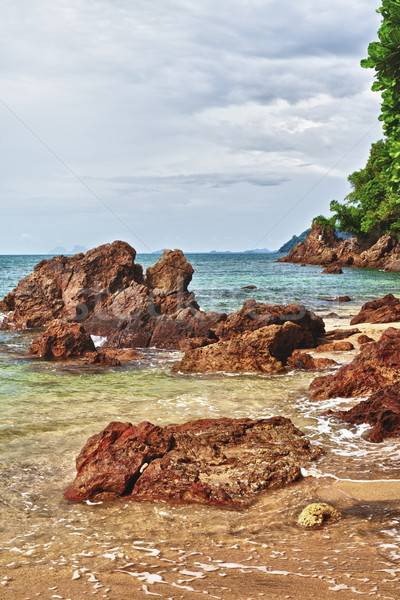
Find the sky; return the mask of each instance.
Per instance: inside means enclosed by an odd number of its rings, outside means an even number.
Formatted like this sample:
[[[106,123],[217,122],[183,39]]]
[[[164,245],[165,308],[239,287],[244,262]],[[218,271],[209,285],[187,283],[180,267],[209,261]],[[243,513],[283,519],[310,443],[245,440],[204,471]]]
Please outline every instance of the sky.
[[[219,250],[275,249],[310,226],[313,216],[328,213],[331,199],[342,201],[350,190],[346,176],[365,165],[371,143],[383,137],[379,121],[381,95],[370,91],[375,72],[359,67],[370,41],[376,40],[381,18],[375,11],[381,2],[366,0],[166,0],[15,0],[3,4],[0,13],[0,156],[1,162],[0,199],[1,217],[0,254],[43,254],[60,245],[67,249],[79,244],[89,248],[118,239],[127,241],[141,253],[168,247],[195,252]]]

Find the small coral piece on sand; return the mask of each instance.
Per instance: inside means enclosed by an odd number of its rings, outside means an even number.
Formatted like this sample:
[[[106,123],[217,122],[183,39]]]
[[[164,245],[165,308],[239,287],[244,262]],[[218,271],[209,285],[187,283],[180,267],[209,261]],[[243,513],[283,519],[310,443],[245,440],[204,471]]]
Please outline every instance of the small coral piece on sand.
[[[328,521],[334,520],[338,520],[342,517],[341,513],[328,504],[324,503],[312,503],[305,508],[301,513],[298,519],[298,524],[304,527],[317,527]]]

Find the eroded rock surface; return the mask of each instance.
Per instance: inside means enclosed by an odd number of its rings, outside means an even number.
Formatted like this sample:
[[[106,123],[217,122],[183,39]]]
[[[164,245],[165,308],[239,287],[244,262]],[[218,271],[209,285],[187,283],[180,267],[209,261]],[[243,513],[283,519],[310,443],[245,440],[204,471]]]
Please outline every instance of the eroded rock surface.
[[[283,370],[289,357],[296,348],[307,348],[310,341],[309,332],[298,325],[288,321],[282,325],[269,325],[248,333],[244,333],[231,339],[220,341],[208,346],[187,351],[182,360],[173,366],[173,372],[229,372],[234,373],[245,372],[268,373],[277,373]]]
[[[324,399],[336,397],[350,397],[369,394],[380,388],[400,381],[400,330],[391,327],[384,332],[378,341],[362,345],[359,353],[350,364],[342,367],[334,374],[316,378],[310,383],[310,394],[312,399]]]
[[[100,433],[89,439],[76,460],[77,475],[73,484],[66,489],[65,498],[73,502],[111,500],[122,497],[126,500],[159,500],[171,502],[208,504],[231,508],[242,508],[249,505],[258,493],[268,489],[277,488],[301,478],[301,467],[320,456],[322,450],[312,446],[307,438],[289,420],[282,417],[274,417],[267,419],[232,419],[226,418],[192,421],[185,424],[160,427],[144,422],[136,426],[129,423],[112,422]]]

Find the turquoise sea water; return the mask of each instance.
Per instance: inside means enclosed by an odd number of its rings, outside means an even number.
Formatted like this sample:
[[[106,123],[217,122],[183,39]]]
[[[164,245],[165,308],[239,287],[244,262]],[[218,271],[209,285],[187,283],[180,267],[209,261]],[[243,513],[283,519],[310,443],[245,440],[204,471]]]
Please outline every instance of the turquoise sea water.
[[[329,406],[351,406],[352,400],[335,400],[314,404],[307,399],[308,384],[316,373],[292,372],[272,376],[186,375],[171,374],[170,367],[180,353],[149,351],[140,362],[129,368],[104,368],[31,360],[27,350],[36,333],[0,331],[0,574],[17,580],[28,569],[65,569],[69,580],[79,568],[83,593],[75,592],[74,600],[93,593],[115,600],[125,597],[107,592],[106,575],[131,562],[136,599],[160,591],[151,576],[154,572],[163,578],[162,598],[191,598],[194,593],[206,593],[211,571],[224,585],[213,582],[216,598],[231,598],[230,574],[240,572],[243,544],[251,544],[258,549],[252,573],[279,571],[276,562],[280,554],[286,573],[302,572],[302,577],[318,577],[332,586],[341,585],[342,598],[347,600],[360,593],[395,599],[393,584],[377,572],[363,582],[356,578],[358,552],[362,554],[365,545],[375,549],[382,568],[392,570],[398,578],[400,557],[399,504],[352,504],[349,509],[344,500],[338,508],[347,510],[347,518],[328,532],[315,533],[312,543],[323,547],[325,561],[310,556],[309,563],[296,564],[299,551],[310,551],[310,539],[295,526],[295,517],[305,504],[319,497],[321,486],[328,488],[334,478],[362,480],[400,479],[400,443],[391,439],[376,446],[363,440],[363,427],[345,427],[321,415]],[[207,508],[144,504],[98,506],[66,504],[61,493],[74,476],[74,460],[87,438],[102,429],[111,419],[136,423],[146,420],[162,424],[212,416],[266,417],[278,414],[288,417],[326,452],[314,469],[318,478],[307,477],[302,484],[266,495],[250,510],[239,514]],[[277,256],[263,255],[188,254],[195,271],[190,287],[203,311],[236,311],[247,298],[278,304],[301,302],[327,320],[329,326],[346,324],[364,302],[390,292],[400,295],[400,275],[370,270],[345,269],[343,276],[322,275],[319,267],[275,263]],[[44,256],[0,256],[0,299],[11,290]],[[181,583],[182,571],[196,572],[201,585]],[[338,571],[335,584],[329,583],[337,566],[338,550],[348,566]],[[154,264],[158,256],[138,254],[137,261],[146,267]],[[49,591],[50,583],[40,598],[70,597],[69,592]],[[0,598],[16,598],[11,583],[0,587]],[[352,302],[341,304],[323,298],[350,295]],[[229,554],[231,567],[219,567]],[[257,290],[242,290],[246,285],[255,285]],[[335,357],[346,362],[353,356]],[[90,582],[85,573],[94,574]]]

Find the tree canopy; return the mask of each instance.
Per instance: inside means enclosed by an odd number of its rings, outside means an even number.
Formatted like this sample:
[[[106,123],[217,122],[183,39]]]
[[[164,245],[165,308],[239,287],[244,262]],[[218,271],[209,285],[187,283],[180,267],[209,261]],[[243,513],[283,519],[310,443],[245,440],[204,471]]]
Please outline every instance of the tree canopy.
[[[400,56],[400,0],[382,0],[382,6],[376,11],[382,14],[382,21],[378,33],[379,41],[370,42],[368,49],[368,58],[361,61],[362,68],[375,68],[375,79],[371,90],[381,92],[382,98],[380,120],[382,121],[385,138],[372,145],[366,166],[347,177],[353,189],[342,204],[333,200],[330,206],[333,216],[328,219],[321,217],[317,218],[321,225],[335,227],[361,238],[375,239],[386,233],[400,234]]]
[[[379,119],[383,124],[383,131],[388,141],[388,152],[391,159],[386,167],[394,190],[398,193],[400,188],[400,0],[382,0],[382,6],[376,11],[382,14],[383,18],[381,26],[378,31],[379,42],[370,42],[368,49],[368,58],[361,61],[361,66],[365,68],[374,68],[376,81],[372,84],[372,90],[380,92],[382,96],[381,113]]]

